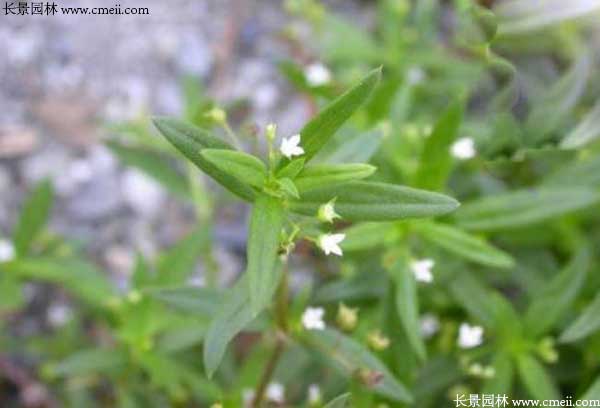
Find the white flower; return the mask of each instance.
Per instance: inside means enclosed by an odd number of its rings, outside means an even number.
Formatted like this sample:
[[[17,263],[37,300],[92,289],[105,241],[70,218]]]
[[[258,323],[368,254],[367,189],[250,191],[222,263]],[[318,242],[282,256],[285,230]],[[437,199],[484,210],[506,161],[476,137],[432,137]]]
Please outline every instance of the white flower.
[[[14,246],[10,241],[4,240],[0,240],[0,262],[8,262],[14,259],[15,257],[15,250]]]
[[[304,312],[301,319],[304,327],[308,330],[321,330],[325,329],[325,324],[323,320],[324,314],[324,309],[319,307],[314,308],[309,306]]]
[[[250,407],[254,399],[255,395],[255,393],[253,389],[249,388],[244,388],[242,391],[242,398],[243,406],[246,407]]]
[[[465,160],[473,158],[476,154],[475,144],[472,138],[464,137],[457,140],[452,144],[451,149],[451,154],[456,158],[460,160]]]
[[[285,157],[290,158],[293,156],[299,156],[304,154],[304,150],[299,144],[301,140],[300,134],[296,134],[288,138],[283,138],[280,149],[281,152]]]
[[[335,208],[334,204],[336,199],[332,199],[332,200],[320,206],[318,212],[317,216],[320,221],[325,222],[332,223],[335,218],[341,218],[340,215],[335,212]]]
[[[409,265],[414,275],[416,280],[420,282],[431,283],[433,280],[433,276],[431,270],[435,263],[432,259],[423,259],[414,261]]]
[[[458,343],[459,347],[464,348],[471,348],[479,346],[483,340],[483,328],[480,326],[472,326],[467,323],[462,323],[459,328]]]
[[[306,80],[310,86],[315,87],[321,86],[325,85],[331,81],[331,73],[327,67],[320,63],[313,63],[306,68],[304,73]]]
[[[320,403],[321,401],[321,392],[319,386],[315,384],[311,384],[308,389],[308,401],[310,405],[315,405]]]
[[[284,403],[284,394],[285,390],[282,384],[276,382],[272,382],[267,386],[266,390],[265,395],[267,399],[273,402],[280,403]]]
[[[328,255],[332,253],[339,256],[343,255],[342,249],[337,245],[342,242],[345,238],[345,234],[325,234],[318,237],[318,244],[325,254]]]
[[[433,336],[439,329],[439,320],[435,315],[431,314],[424,314],[421,318],[420,323],[421,333],[424,338],[429,338]]]
[[[50,325],[55,328],[61,327],[68,323],[72,316],[72,312],[71,308],[67,305],[63,303],[55,303],[50,305],[48,309],[46,314],[47,320]]]
[[[416,85],[424,81],[425,77],[425,72],[419,67],[412,67],[407,71],[406,75],[406,78],[407,82],[411,85]]]

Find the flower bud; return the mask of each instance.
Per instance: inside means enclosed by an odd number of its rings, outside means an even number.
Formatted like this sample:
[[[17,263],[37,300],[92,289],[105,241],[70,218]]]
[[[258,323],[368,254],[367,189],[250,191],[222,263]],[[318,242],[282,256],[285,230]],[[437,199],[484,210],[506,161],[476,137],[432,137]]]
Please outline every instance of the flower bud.
[[[273,123],[269,123],[266,127],[265,132],[266,136],[269,141],[273,141],[275,138],[276,137],[277,125]]]
[[[558,359],[558,353],[555,348],[555,343],[553,337],[547,337],[542,339],[538,345],[536,350],[541,359],[547,363],[555,363]]]
[[[372,332],[368,335],[367,341],[370,348],[375,351],[380,351],[384,350],[389,347],[390,342],[389,338],[383,336],[379,330]]]
[[[342,303],[340,303],[338,308],[336,320],[338,327],[343,330],[347,332],[353,331],[357,324],[358,318],[358,308],[351,308]]]
[[[320,206],[318,210],[317,217],[321,222],[332,223],[334,219],[342,217],[335,212],[335,198]]]
[[[205,116],[210,119],[219,124],[223,124],[225,123],[227,119],[227,115],[225,111],[224,110],[220,108],[215,107],[205,113]]]

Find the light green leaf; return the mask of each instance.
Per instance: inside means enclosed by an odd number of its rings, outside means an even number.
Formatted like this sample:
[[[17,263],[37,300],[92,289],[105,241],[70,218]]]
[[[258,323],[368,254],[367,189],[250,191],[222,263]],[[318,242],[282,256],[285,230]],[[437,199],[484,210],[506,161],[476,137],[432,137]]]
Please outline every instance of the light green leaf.
[[[379,80],[381,75],[381,67],[372,71],[355,86],[340,96],[327,106],[320,113],[304,126],[300,132],[301,138],[301,145],[306,153],[302,157],[308,162],[331,138],[335,133],[368,98],[371,92]]]
[[[202,316],[209,317],[214,315],[223,296],[222,292],[213,289],[197,287],[181,287],[179,288],[171,288],[147,289],[146,292],[151,296],[158,299],[166,304],[184,312]]]
[[[265,304],[269,304],[271,299],[269,295],[271,287],[276,278],[276,267],[280,236],[284,221],[284,212],[282,204],[277,198],[263,194],[257,197],[251,215],[247,248],[247,265],[246,274],[248,275],[251,304],[255,315],[263,308]]]
[[[600,400],[600,377],[598,377],[594,382],[585,392],[579,399],[580,400]]]
[[[201,153],[203,157],[223,172],[230,175],[243,183],[259,188],[263,187],[267,174],[267,169],[263,162],[254,156],[241,152],[231,150],[217,149],[204,149]]]
[[[234,337],[252,322],[255,318],[256,314],[250,304],[249,277],[247,274],[238,280],[232,289],[226,294],[215,315],[206,334],[203,352],[203,357],[205,369],[210,379],[220,364],[228,345]],[[264,298],[270,300],[274,293],[281,277],[281,269],[276,267],[274,279],[271,281]],[[263,309],[269,302],[264,300],[261,305]]]
[[[413,275],[407,263],[407,260],[403,258],[396,261],[389,271],[396,286],[395,300],[397,312],[409,342],[414,351],[421,361],[426,360],[426,349],[421,332],[418,297],[416,283]]]
[[[540,188],[533,190],[524,190],[508,192],[481,198],[463,205],[455,215],[457,225],[466,229],[479,231],[498,230],[519,227],[537,223],[590,206],[600,201],[600,194],[592,190],[581,187],[566,188]]]
[[[194,271],[198,258],[201,253],[202,249],[206,247],[210,239],[211,231],[206,227],[198,227],[175,245],[160,255],[157,261],[157,271],[156,284],[164,286],[166,285],[171,286],[184,284],[187,279]]]
[[[425,144],[422,151],[416,176],[416,182],[418,187],[434,190],[438,190],[444,187],[452,166],[453,160],[450,151],[451,146],[457,135],[462,120],[463,110],[463,101],[451,104],[443,115],[436,123],[430,136],[425,140]]]
[[[596,189],[600,188],[600,155],[596,155],[582,160],[572,161],[561,167],[556,171],[548,176],[543,182],[543,187],[574,187],[578,186]]]
[[[557,388],[552,379],[541,364],[533,357],[529,355],[522,355],[518,357],[518,369],[520,376],[522,382],[529,393],[533,398],[541,400],[559,399],[560,395]]]
[[[345,251],[355,251],[366,250],[381,246],[387,242],[393,240],[396,229],[394,224],[384,223],[358,223],[343,230],[343,232],[346,236],[340,247]]]
[[[535,292],[535,297],[529,307],[525,315],[525,322],[527,329],[527,333],[534,338],[544,333],[554,325],[564,314],[568,309],[581,289],[585,281],[590,264],[591,257],[589,248],[582,248],[564,269],[543,287]]]
[[[235,178],[219,169],[203,157],[201,154],[202,149],[227,149],[234,150],[231,146],[221,140],[209,135],[207,131],[199,128],[187,123],[173,118],[159,117],[154,117],[153,123],[166,139],[180,152],[200,169],[218,182],[230,191],[246,201],[253,201],[255,193],[250,186],[241,182]]]
[[[446,250],[474,262],[487,266],[502,268],[510,268],[514,266],[514,261],[510,255],[496,248],[488,243],[483,239],[470,234],[458,228],[445,224],[429,222],[414,223],[414,228],[419,232],[421,236],[430,242],[437,245]]]
[[[492,364],[495,374],[492,378],[485,381],[483,388],[482,393],[487,394],[493,394],[510,395],[511,393],[514,374],[514,369],[513,362],[510,355],[506,353],[499,353],[494,359]]]
[[[295,183],[301,193],[312,189],[319,188],[328,187],[365,178],[371,175],[376,171],[376,167],[366,164],[323,164],[321,165],[307,166],[299,173],[295,180]]]
[[[289,178],[281,178],[276,181],[281,189],[287,196],[298,199],[300,196],[300,194],[294,182]]]
[[[109,140],[106,144],[124,164],[137,168],[142,171],[157,181],[167,189],[180,198],[186,199],[190,197],[189,186],[187,180],[183,174],[175,169],[169,159],[163,154],[151,149],[134,146],[126,146]]]
[[[346,393],[336,397],[325,405],[324,408],[345,408],[349,407],[350,399],[351,395],[350,393]]]
[[[413,399],[411,394],[407,388],[400,382],[394,376],[382,362],[364,346],[353,339],[331,329],[326,329],[315,332],[310,332],[306,333],[306,338],[308,345],[314,348],[321,353],[332,366],[338,370],[345,378],[350,378],[356,375],[360,370],[364,370],[381,375],[382,379],[370,389],[376,393],[396,401],[411,403]]]
[[[304,166],[305,160],[306,159],[301,158],[292,160],[277,172],[276,176],[279,178],[289,178],[293,180],[302,170]]]
[[[600,136],[600,102],[599,100],[592,109],[583,119],[563,140],[560,146],[563,148],[579,148],[588,144]]]
[[[24,279],[40,280],[55,284],[60,285],[86,301],[96,305],[104,305],[106,301],[114,294],[114,289],[103,273],[97,270],[95,266],[80,260],[74,259],[38,258],[34,259],[23,259],[4,264],[3,268],[9,273]]]
[[[456,209],[460,205],[457,201],[450,197],[437,193],[389,184],[381,183],[357,181],[331,187],[310,190],[304,193],[301,199],[290,203],[290,209],[295,212],[306,215],[316,215],[319,206],[337,197],[335,204],[336,212],[340,214],[343,219],[351,221],[389,221],[406,218],[435,216],[448,213]]]
[[[337,134],[319,152],[314,159],[315,162],[322,163],[341,164],[346,163],[367,163],[379,148],[384,138],[385,131],[383,124],[375,129],[365,132],[361,132],[355,129],[351,128]]]
[[[46,180],[38,184],[23,204],[14,234],[14,243],[18,257],[27,255],[34,240],[44,227],[48,220],[50,214],[53,198],[53,190],[50,181]]]
[[[582,339],[599,330],[600,328],[600,294],[597,294],[593,301],[588,306],[567,328],[560,336],[560,341],[565,343],[574,342]]]
[[[126,354],[120,349],[106,348],[91,349],[78,351],[68,357],[64,360],[54,366],[50,366],[50,372],[54,375],[59,376],[76,377],[93,374],[100,374],[116,370],[124,367],[127,363],[128,359]]]

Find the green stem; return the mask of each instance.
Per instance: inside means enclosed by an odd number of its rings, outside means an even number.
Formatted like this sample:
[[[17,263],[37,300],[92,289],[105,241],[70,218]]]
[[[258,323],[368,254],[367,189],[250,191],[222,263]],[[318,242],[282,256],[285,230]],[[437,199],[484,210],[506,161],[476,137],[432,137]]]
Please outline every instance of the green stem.
[[[227,121],[224,121],[222,125],[225,131],[235,148],[241,151],[243,150],[242,147],[241,143],[238,138],[236,134],[235,134]]]

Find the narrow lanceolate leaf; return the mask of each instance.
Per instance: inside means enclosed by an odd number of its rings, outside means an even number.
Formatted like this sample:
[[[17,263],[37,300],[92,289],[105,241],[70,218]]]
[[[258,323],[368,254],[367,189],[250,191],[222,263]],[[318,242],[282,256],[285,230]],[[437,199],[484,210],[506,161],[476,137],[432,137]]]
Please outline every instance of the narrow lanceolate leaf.
[[[14,243],[16,250],[18,256],[25,256],[29,251],[33,242],[37,235],[44,227],[47,222],[49,217],[53,199],[53,190],[50,182],[46,180],[38,184],[23,205],[15,231],[14,236]]]
[[[567,267],[543,287],[536,291],[534,299],[529,307],[525,316],[525,322],[528,334],[535,338],[535,337],[544,333],[556,323],[561,318],[571,305],[584,284],[590,264],[591,257],[589,248],[583,248],[567,266]]]
[[[284,220],[284,212],[282,204],[277,198],[262,194],[256,197],[251,216],[247,249],[247,267],[246,274],[248,275],[251,304],[255,315],[261,310],[264,304],[270,303],[270,289],[276,277],[276,266],[278,254],[280,235]]]
[[[300,132],[301,138],[301,145],[306,153],[302,156],[308,161],[328,142],[335,133],[368,98],[371,92],[379,80],[381,75],[381,67],[372,71],[355,86],[337,98],[308,123],[304,127]]]
[[[298,175],[295,180],[295,184],[301,193],[312,189],[332,186],[348,182],[365,178],[371,175],[376,171],[376,167],[366,164],[324,164],[305,167]]]
[[[598,294],[592,302],[572,324],[564,331],[560,337],[560,342],[574,342],[582,339],[599,330],[600,328],[600,294]]]
[[[351,394],[348,393],[340,395],[329,402],[323,407],[325,408],[345,408],[349,407]]]
[[[79,351],[71,355],[59,363],[51,367],[52,374],[58,376],[67,376],[71,377],[110,372],[124,367],[128,362],[128,356],[121,349],[105,348],[96,348],[92,349]]]
[[[426,140],[420,159],[416,177],[417,186],[428,189],[437,190],[443,187],[450,172],[452,164],[452,157],[450,153],[450,148],[456,137],[462,120],[463,110],[463,102],[454,102],[447,110],[435,125],[431,134]]]
[[[226,149],[233,150],[232,147],[223,141],[210,135],[207,131],[182,121],[173,118],[155,117],[153,123],[165,138],[181,153],[196,166],[230,191],[246,201],[253,201],[255,194],[251,187],[219,169],[200,154],[203,149]]]
[[[578,186],[596,189],[600,188],[600,154],[577,161],[571,161],[567,164],[561,167],[556,171],[544,179],[543,186],[560,187],[573,187]]]
[[[241,152],[231,150],[217,149],[204,149],[201,154],[207,160],[220,170],[242,182],[259,188],[263,186],[267,175],[267,169],[263,162],[254,156]]]
[[[537,223],[590,206],[600,201],[600,194],[590,189],[582,187],[576,187],[566,188],[541,188],[533,190],[525,190],[509,192],[485,197],[463,205],[461,209],[456,213],[456,221],[459,226],[469,230],[485,231],[490,230],[498,230],[519,227]]]
[[[373,248],[384,245],[387,241],[392,241],[396,234],[395,233],[396,229],[394,224],[384,223],[359,223],[343,230],[343,232],[346,236],[340,247],[345,251],[356,251],[372,249]]]
[[[250,304],[250,298],[248,285],[249,280],[247,275],[239,279],[220,304],[206,334],[203,352],[203,358],[206,371],[208,376],[211,377],[219,366],[227,347],[231,340],[254,320],[255,314]],[[265,298],[270,299],[275,291],[281,276],[281,269],[277,267],[274,278],[267,290]],[[261,308],[264,308],[268,302],[264,301]]]
[[[521,381],[531,396],[536,399],[542,400],[559,399],[560,395],[552,379],[541,364],[533,357],[529,355],[521,355],[518,359],[518,369]]]
[[[295,212],[306,215],[316,215],[319,206],[331,200],[336,197],[335,207],[336,211],[343,219],[351,221],[389,221],[406,218],[429,217],[448,213],[456,209],[460,205],[455,199],[441,194],[407,187],[383,183],[356,181],[336,186],[313,189],[304,193],[301,199],[290,203],[290,209]]]
[[[600,101],[598,101],[594,107],[577,126],[565,138],[561,143],[561,147],[566,148],[578,148],[588,144],[599,137],[600,137]]]
[[[206,247],[211,238],[210,231],[207,227],[198,227],[172,247],[160,255],[157,261],[155,285],[160,286],[174,286],[184,284],[189,276],[194,271],[197,261],[202,249]]]
[[[219,303],[223,296],[223,292],[212,289],[199,287],[179,287],[166,289],[168,288],[147,289],[146,291],[149,295],[178,310],[198,316],[207,317],[212,317],[215,313]]]
[[[297,159],[291,161],[279,170],[276,175],[279,178],[287,178],[294,179],[302,170],[304,166],[305,160],[301,158]]]
[[[186,199],[190,197],[189,186],[186,177],[180,172],[175,169],[170,162],[169,157],[163,153],[147,148],[136,146],[128,146],[113,142],[108,142],[107,145],[118,157],[124,164],[137,168],[156,180],[167,189],[179,197]]]
[[[426,223],[415,223],[414,227],[420,234],[424,238],[434,244],[455,254],[473,262],[488,266],[502,268],[510,268],[515,265],[513,258],[508,254],[488,243],[483,239],[466,232],[458,228],[445,224],[428,222]]]
[[[510,395],[511,393],[513,379],[515,370],[511,356],[508,353],[502,352],[497,354],[493,361],[492,366],[494,368],[495,374],[492,378],[485,381],[482,392],[485,394],[491,394]]]
[[[583,394],[579,399],[582,400],[589,400],[587,401],[596,400],[600,400],[600,377],[598,377],[592,384]]]
[[[401,402],[412,403],[413,397],[408,390],[389,370],[381,361],[364,346],[353,339],[331,329],[327,329],[312,333],[308,333],[306,342],[322,354],[331,365],[347,378],[353,378],[357,375],[372,378],[381,378],[367,386],[374,392],[388,398]]]
[[[395,300],[397,312],[409,342],[414,351],[421,361],[426,360],[426,348],[421,333],[418,298],[415,279],[407,263],[406,259],[400,259],[391,268],[390,273],[396,286]]]

